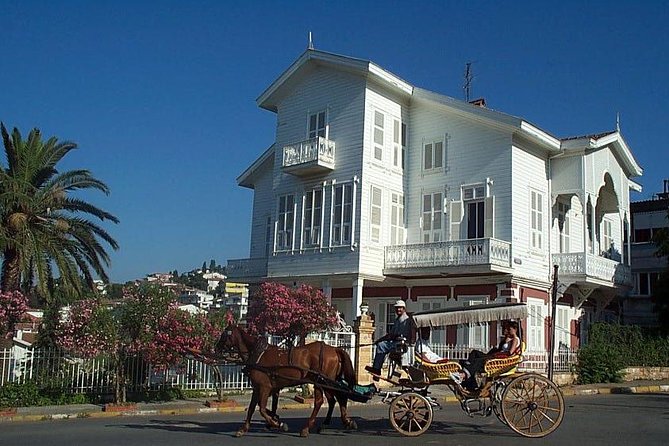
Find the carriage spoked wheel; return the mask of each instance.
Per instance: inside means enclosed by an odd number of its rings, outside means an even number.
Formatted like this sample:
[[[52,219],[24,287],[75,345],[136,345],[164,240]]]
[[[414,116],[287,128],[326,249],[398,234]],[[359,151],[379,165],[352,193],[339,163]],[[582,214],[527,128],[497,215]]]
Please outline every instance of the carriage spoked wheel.
[[[507,384],[501,398],[501,405],[502,415],[508,426],[520,435],[528,437],[543,437],[556,430],[564,418],[564,401],[562,393],[554,383],[541,375],[528,373],[515,378]]]
[[[390,422],[394,429],[403,435],[408,436],[418,436],[425,432],[431,425],[433,418],[433,411],[432,406],[428,400],[423,396],[414,392],[406,392],[396,397],[391,403],[389,411]]]

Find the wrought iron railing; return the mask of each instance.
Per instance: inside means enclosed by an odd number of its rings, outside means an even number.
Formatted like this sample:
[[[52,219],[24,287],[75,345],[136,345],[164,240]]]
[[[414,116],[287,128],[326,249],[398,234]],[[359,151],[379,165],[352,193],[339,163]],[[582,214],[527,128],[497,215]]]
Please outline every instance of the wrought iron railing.
[[[511,266],[511,243],[491,238],[483,238],[418,244],[387,246],[385,250],[385,269],[410,268],[490,264],[501,266]]]

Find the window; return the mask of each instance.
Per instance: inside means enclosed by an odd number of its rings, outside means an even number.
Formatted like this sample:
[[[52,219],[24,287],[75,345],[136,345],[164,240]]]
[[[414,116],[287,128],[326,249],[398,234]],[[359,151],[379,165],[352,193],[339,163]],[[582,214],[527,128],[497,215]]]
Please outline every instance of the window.
[[[538,250],[543,248],[543,197],[542,193],[535,191],[531,191],[531,242],[530,247]]]
[[[394,167],[404,169],[404,161],[406,149],[406,125],[395,118],[393,122],[393,158],[392,162]]]
[[[526,345],[528,350],[532,351],[545,350],[544,339],[544,323],[543,310],[544,308],[543,301],[539,299],[534,299],[528,298],[527,303],[529,312],[527,321],[528,325],[528,329]]]
[[[425,142],[423,145],[423,154],[424,164],[423,166],[425,171],[443,168],[443,160],[444,154],[443,145],[443,141],[439,140],[440,141],[435,141]]]
[[[556,309],[556,321],[555,342],[557,347],[564,348],[569,348],[570,344],[570,321],[568,312],[568,308],[558,306]]]
[[[651,233],[651,229],[649,228],[645,228],[643,229],[636,229],[634,232],[634,241],[637,243],[646,242],[650,242],[652,239]]]
[[[370,221],[370,238],[372,242],[380,243],[381,235],[381,227],[382,205],[382,191],[379,187],[371,186],[371,198]]]
[[[457,344],[467,346],[485,351],[489,349],[489,345],[488,335],[489,331],[488,322],[481,323],[459,324],[457,327]],[[466,307],[474,305],[486,304],[488,300],[488,296],[458,296],[457,300],[461,305]]]
[[[602,251],[606,251],[610,250],[613,244],[612,227],[611,221],[605,218],[604,218],[602,222],[602,243],[601,247]]]
[[[557,202],[557,213],[558,227],[560,236],[559,239],[559,253],[570,253],[570,235],[569,206],[566,202]]]
[[[442,240],[442,230],[443,224],[442,220],[443,212],[442,208],[443,204],[443,193],[437,192],[438,193],[426,194],[423,195],[422,223],[423,229],[423,243],[438,242]]]
[[[347,245],[351,243],[351,238],[353,195],[353,183],[344,183],[342,184],[337,184],[334,189],[333,223],[332,225],[333,231],[331,245]]]
[[[475,185],[463,188],[463,199],[466,203],[467,233],[467,239],[473,239],[485,237],[485,185]]]
[[[391,193],[391,245],[400,245],[404,244],[405,238],[405,229],[404,198],[402,194],[395,193]]]
[[[279,205],[277,223],[277,231],[276,250],[287,250],[292,249],[294,218],[294,194],[288,194],[279,197]]]
[[[267,216],[266,221],[265,243],[265,257],[269,257],[269,255],[271,251],[271,230],[272,224],[271,222],[272,220],[271,216]]]
[[[374,158],[377,160],[382,161],[383,157],[384,141],[384,116],[382,112],[375,111],[374,118],[374,129],[373,133],[374,151]]]
[[[421,297],[419,299],[421,311],[437,310],[442,308],[442,304],[446,301],[446,297],[426,298]],[[446,344],[446,327],[440,326],[432,327],[430,338],[430,345],[436,353],[435,346],[442,344]]]
[[[308,138],[310,139],[318,137],[326,137],[326,111],[321,111],[316,113],[309,115],[308,131]]]
[[[650,296],[653,294],[653,290],[658,279],[660,273],[636,273],[636,294],[640,296]]]
[[[303,246],[310,247],[316,246],[320,244],[321,229],[322,223],[322,210],[323,194],[321,189],[306,192],[304,199],[303,233]]]

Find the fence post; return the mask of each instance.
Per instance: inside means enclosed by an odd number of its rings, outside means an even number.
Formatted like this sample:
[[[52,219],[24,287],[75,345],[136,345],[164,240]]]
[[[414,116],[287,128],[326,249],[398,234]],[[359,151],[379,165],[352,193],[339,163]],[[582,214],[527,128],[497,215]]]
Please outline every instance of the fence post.
[[[357,318],[354,324],[353,330],[356,335],[355,344],[355,369],[358,382],[362,384],[370,384],[370,375],[365,371],[364,367],[372,362],[372,347],[374,328],[374,322],[369,315],[363,314]]]

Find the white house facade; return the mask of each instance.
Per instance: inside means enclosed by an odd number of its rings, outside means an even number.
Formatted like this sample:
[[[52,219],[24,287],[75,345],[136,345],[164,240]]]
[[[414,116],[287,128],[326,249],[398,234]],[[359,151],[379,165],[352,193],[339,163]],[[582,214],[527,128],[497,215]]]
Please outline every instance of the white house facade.
[[[393,320],[392,304],[399,298],[406,300],[409,311],[500,301],[521,301],[530,304],[531,317],[522,325],[529,348],[543,349],[546,343],[549,294],[554,263],[559,266],[558,340],[568,346],[577,346],[586,323],[603,314],[611,299],[632,287],[628,249],[621,248],[629,233],[629,189],[639,188],[632,179],[642,172],[619,131],[562,140],[522,119],[415,87],[372,62],[308,49],[257,99],[258,106],[277,114],[276,141],[238,177],[238,185],[254,189],[250,258],[229,260],[226,271],[231,281],[252,283],[277,281],[289,284],[307,283],[323,289],[349,321],[358,315],[363,299],[374,313],[379,336]],[[441,342],[487,346],[499,339],[498,323],[484,326],[449,327],[432,334]]]

